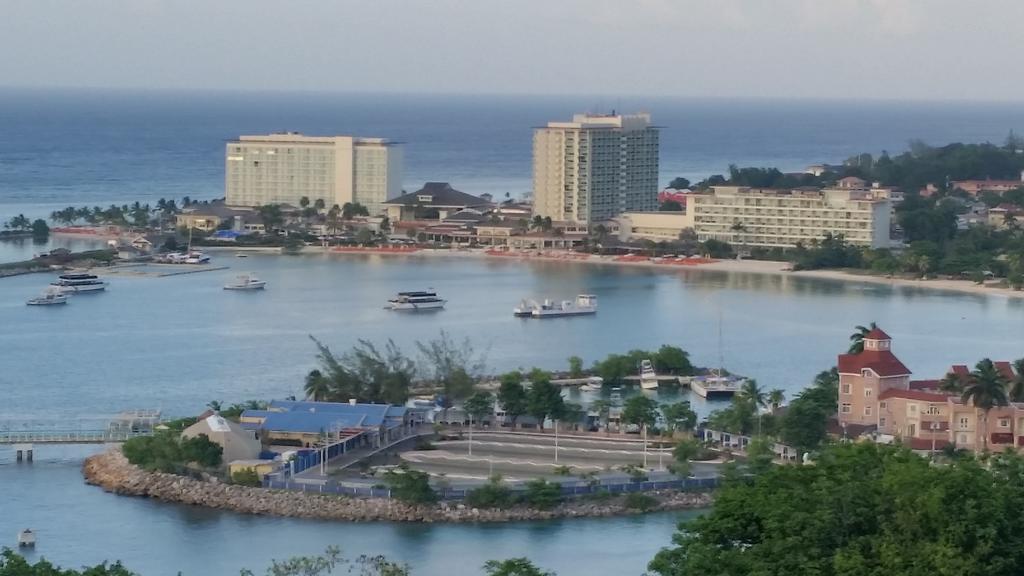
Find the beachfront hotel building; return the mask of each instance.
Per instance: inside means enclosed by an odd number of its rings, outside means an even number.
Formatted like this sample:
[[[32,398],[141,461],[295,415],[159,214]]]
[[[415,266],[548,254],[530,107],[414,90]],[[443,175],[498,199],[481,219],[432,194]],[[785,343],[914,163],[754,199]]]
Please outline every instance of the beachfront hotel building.
[[[257,206],[271,204],[299,205],[301,198],[307,197],[312,205],[320,198],[328,208],[350,202],[363,204],[373,216],[381,213],[387,200],[401,195],[402,151],[398,144],[381,138],[359,138],[347,136],[318,137],[289,132],[265,135],[245,136],[227,143],[225,167],[225,195],[228,206]]]
[[[929,451],[950,445],[963,449],[1001,451],[1006,448],[1024,449],[1024,403],[1014,402],[991,409],[986,419],[982,410],[963,400],[962,395],[943,386],[943,380],[911,380],[911,371],[892,353],[892,338],[879,328],[873,328],[863,339],[863,352],[838,355],[839,388],[837,401],[839,422],[843,435],[850,439],[869,438],[886,443],[898,442],[917,451]],[[944,379],[959,381],[961,388],[969,383],[972,374],[966,365],[953,365]],[[1018,377],[1010,362],[993,362],[1008,386]]]
[[[571,122],[553,122],[535,129],[533,140],[533,184],[534,214],[554,220],[587,223],[604,222],[626,211],[652,211],[658,208],[659,129],[651,125],[649,114],[613,115],[576,114]]]
[[[843,235],[849,244],[875,248],[890,247],[891,200],[867,189],[838,187],[826,189],[761,189],[737,186],[715,186],[708,192],[687,194],[686,225],[695,231],[700,242],[712,239],[738,245],[776,248],[794,248],[799,242],[807,246],[813,241],[822,239],[825,234]]]

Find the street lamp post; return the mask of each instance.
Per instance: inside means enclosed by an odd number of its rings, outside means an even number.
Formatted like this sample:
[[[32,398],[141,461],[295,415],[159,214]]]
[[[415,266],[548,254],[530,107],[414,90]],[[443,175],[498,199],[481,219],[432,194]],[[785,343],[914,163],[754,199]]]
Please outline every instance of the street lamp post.
[[[646,423],[642,423],[643,441],[643,466],[646,470],[647,466],[647,427]]]
[[[554,461],[558,463],[558,454],[559,450],[558,441],[558,420],[554,420],[555,445]]]
[[[847,433],[847,422],[844,421],[840,423],[842,428],[843,434],[843,439],[844,443],[848,440]]]
[[[936,434],[940,429],[940,425],[938,421],[933,421],[930,425],[931,435],[932,433],[931,444],[931,452],[930,457],[934,460],[936,448]]]
[[[473,419],[472,414],[470,414],[469,435],[469,445],[468,452],[469,456],[472,456],[472,452],[473,440],[472,436],[473,430]]]

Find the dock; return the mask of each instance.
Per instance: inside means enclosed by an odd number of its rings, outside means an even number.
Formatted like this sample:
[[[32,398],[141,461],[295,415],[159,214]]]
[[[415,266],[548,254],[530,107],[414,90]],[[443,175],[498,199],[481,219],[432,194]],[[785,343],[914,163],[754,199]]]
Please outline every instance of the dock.
[[[142,263],[117,266],[108,268],[96,269],[96,272],[109,276],[154,277],[158,278],[227,270],[230,266],[212,266],[200,264],[170,264]],[[159,268],[162,270],[140,270],[135,268],[144,267],[151,268]]]

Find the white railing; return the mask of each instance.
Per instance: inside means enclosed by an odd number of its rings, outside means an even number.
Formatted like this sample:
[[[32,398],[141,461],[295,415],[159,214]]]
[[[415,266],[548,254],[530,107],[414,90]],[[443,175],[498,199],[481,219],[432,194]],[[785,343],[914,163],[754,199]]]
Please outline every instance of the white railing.
[[[125,431],[55,431],[49,430],[27,431],[6,431],[0,430],[0,444],[33,443],[110,443],[123,442],[132,437],[149,435],[150,433]]]

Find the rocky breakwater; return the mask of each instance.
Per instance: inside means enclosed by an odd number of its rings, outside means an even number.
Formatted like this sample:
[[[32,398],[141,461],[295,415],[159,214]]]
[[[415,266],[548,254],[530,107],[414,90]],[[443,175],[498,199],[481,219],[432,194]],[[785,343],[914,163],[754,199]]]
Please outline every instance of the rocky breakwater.
[[[595,517],[633,514],[639,511],[626,508],[618,498],[602,502],[571,500],[548,510],[541,510],[518,506],[503,510],[471,508],[460,503],[444,502],[433,505],[412,505],[389,499],[366,499],[283,490],[269,490],[194,479],[170,474],[145,471],[129,463],[118,448],[85,459],[83,473],[87,483],[98,486],[109,492],[250,514],[298,517],[350,521],[453,522],[498,522],[576,517]],[[658,511],[706,507],[711,504],[712,494],[667,491],[650,493],[658,502],[651,511]]]

